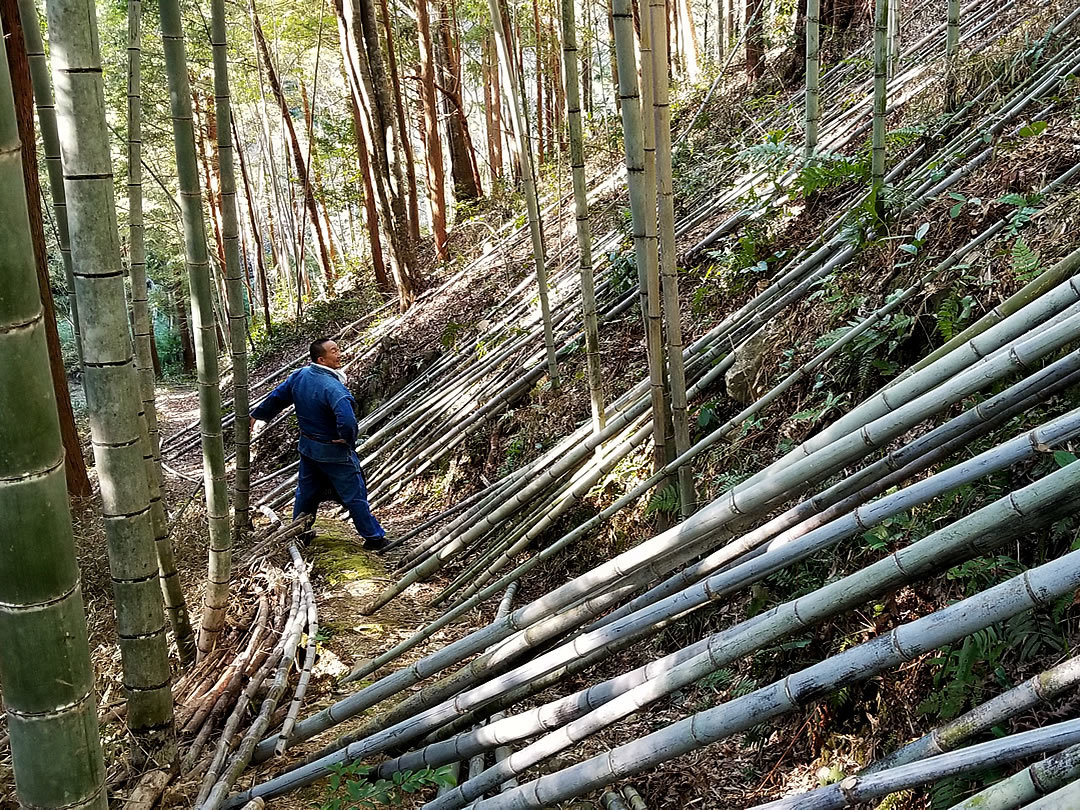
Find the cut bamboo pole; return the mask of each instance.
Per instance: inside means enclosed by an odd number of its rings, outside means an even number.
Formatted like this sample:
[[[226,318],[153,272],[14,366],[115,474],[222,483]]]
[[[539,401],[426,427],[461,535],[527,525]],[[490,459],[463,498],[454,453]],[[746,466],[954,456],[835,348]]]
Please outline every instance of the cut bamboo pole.
[[[879,798],[889,794],[950,777],[961,776],[972,772],[1063,749],[1080,741],[1080,720],[1072,720],[1019,733],[872,774],[849,777],[836,784],[812,792],[756,806],[753,810],[825,810],[829,808],[841,808]],[[1042,810],[1056,810],[1075,806],[1072,802],[1057,803],[1058,792],[1030,806],[1039,806],[1043,800],[1054,802],[1042,805]],[[1079,792],[1070,795],[1080,796]]]
[[[515,810],[542,807],[614,782],[768,720],[843,685],[859,681],[959,639],[993,623],[1049,603],[1080,586],[1080,552],[1074,552],[1029,571],[981,593],[908,624],[750,694],[692,716],[604,754],[523,785],[499,796],[476,803],[476,810]],[[925,773],[925,762],[904,766]],[[1080,729],[1080,721],[1070,721],[1074,730]]]
[[[994,784],[954,806],[949,810],[1013,810],[1038,799],[1066,785],[1073,780],[1080,778],[1080,745],[1073,745],[1046,759],[1035,763],[1021,771]]]

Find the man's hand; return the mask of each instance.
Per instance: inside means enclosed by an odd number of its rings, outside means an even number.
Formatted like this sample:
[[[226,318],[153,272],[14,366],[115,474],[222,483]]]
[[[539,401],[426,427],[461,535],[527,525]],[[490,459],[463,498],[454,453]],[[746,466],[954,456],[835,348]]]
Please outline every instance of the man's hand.
[[[249,430],[250,432],[254,432],[255,426],[257,420],[253,417],[250,418],[249,426]]]

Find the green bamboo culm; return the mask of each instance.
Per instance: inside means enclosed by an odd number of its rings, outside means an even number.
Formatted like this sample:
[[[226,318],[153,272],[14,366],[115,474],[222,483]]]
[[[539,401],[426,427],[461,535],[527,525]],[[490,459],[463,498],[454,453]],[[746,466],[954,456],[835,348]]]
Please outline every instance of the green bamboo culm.
[[[676,243],[673,193],[668,41],[666,35],[667,5],[665,0],[649,0],[652,42],[653,105],[656,140],[656,164],[659,201],[659,256],[666,341],[665,349],[672,421],[674,430],[674,457],[682,457],[690,447],[690,436],[678,277],[675,262]],[[688,517],[697,507],[692,463],[679,466],[677,475],[681,516]],[[664,464],[671,460],[665,457]]]
[[[606,420],[599,352],[598,325],[592,255],[592,242],[585,174],[578,63],[578,50],[574,0],[561,0],[561,19],[563,38],[563,65],[565,80],[571,165],[581,281],[587,378],[589,388],[594,432],[603,430]]]
[[[68,505],[63,450],[46,345],[43,311],[38,288],[22,170],[21,150],[7,60],[0,57],[0,234],[4,249],[0,262],[4,286],[0,296],[0,668],[17,792],[21,806],[43,808],[79,807],[94,810],[107,809],[104,762],[98,734],[97,711],[85,618]]]
[[[147,293],[142,187],[141,140],[141,38],[142,0],[128,0],[128,142],[129,267],[135,362],[139,380],[146,431],[145,459],[147,468],[152,522],[162,591],[181,662],[188,663],[195,658],[195,640],[178,573],[161,491],[162,481],[159,432],[155,400],[155,378],[152,359],[151,330]]]
[[[663,339],[663,319],[659,255],[659,240],[657,216],[658,194],[656,148],[656,131],[651,113],[654,109],[653,35],[651,26],[645,18],[640,27],[638,42],[638,74],[641,110],[644,181],[645,213],[642,221],[645,247],[645,263],[637,265],[642,316],[644,323],[646,353],[649,375],[654,431],[654,472],[664,466],[668,460],[669,433],[672,428],[670,416]]]
[[[225,276],[229,308],[229,334],[232,363],[234,407],[234,441],[236,454],[233,503],[233,544],[241,539],[250,525],[250,434],[247,341],[247,304],[241,263],[232,127],[219,124],[217,144],[221,192],[222,237],[225,249]],[[211,0],[211,36],[213,52],[214,88],[217,120],[224,123],[232,120],[227,57],[227,34],[224,0]]]
[[[71,258],[68,219],[63,174],[61,166],[59,138],[57,132],[55,105],[49,66],[41,34],[41,25],[34,0],[18,0],[19,12],[27,54],[30,65],[34,97],[53,205],[57,240],[64,268],[69,309],[77,355],[81,364],[82,358],[82,341],[78,318],[78,309]]]
[[[209,564],[197,645],[200,659],[213,649],[223,626],[228,599],[232,550],[221,418],[221,397],[219,388],[218,349],[201,191],[199,181],[185,43],[178,0],[161,0],[159,8],[179,182],[192,316],[195,332],[204,479],[209,529]],[[227,130],[227,118],[222,120],[221,128]]]
[[[959,42],[960,16],[960,0],[948,0],[947,12],[946,46],[945,110],[949,112],[955,109],[957,100],[956,91],[956,67]]]
[[[820,0],[807,0],[806,21],[805,131],[804,159],[809,162],[816,152],[820,125]]]
[[[639,90],[634,27],[631,7],[628,0],[613,0],[612,15],[618,66],[619,92],[635,253],[641,291],[642,311],[648,335],[650,306],[648,292],[650,269],[656,270],[656,303],[659,316],[659,284],[656,245],[656,209],[655,174],[648,171],[646,151],[652,140],[646,141],[643,117],[643,104]],[[649,373],[655,444],[654,466],[657,470],[664,466],[664,404],[662,382],[662,358],[654,358],[650,350]],[[658,316],[653,322],[660,327]],[[647,337],[647,346],[654,345]],[[643,54],[649,49],[642,47]]]
[[[489,8],[495,35],[501,79],[510,97],[511,119],[526,203],[538,289],[547,365],[552,388],[558,388],[558,369],[548,292],[548,278],[541,220],[533,166],[531,142],[523,111],[521,85],[514,69],[513,53],[503,19],[499,0],[489,0]]]
[[[887,64],[888,58],[887,37],[889,0],[875,0],[875,21],[873,47],[874,79],[873,102],[871,175],[874,204],[879,216],[882,212],[881,197],[884,184],[885,168],[885,150],[887,91]]]
[[[123,267],[120,254],[94,0],[49,0],[47,7],[59,137],[70,230],[72,259],[83,338],[84,378],[94,456],[99,477],[125,689],[128,703],[127,722],[132,735],[132,757],[137,766],[147,763],[167,765],[175,758],[176,746],[165,621],[153,537],[143,438],[139,416],[141,403],[126,315]]]

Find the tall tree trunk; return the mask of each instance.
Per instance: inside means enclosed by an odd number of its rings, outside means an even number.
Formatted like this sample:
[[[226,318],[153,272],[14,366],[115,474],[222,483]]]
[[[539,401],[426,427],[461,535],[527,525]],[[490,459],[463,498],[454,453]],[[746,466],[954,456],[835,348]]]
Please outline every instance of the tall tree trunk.
[[[307,136],[309,147],[308,157],[310,177],[319,196],[323,197],[322,191],[323,187],[322,179],[320,174],[318,157],[314,145],[314,114],[304,82],[300,80],[299,84],[307,129]],[[332,225],[328,208],[324,198],[322,204],[318,206],[322,216],[322,221],[330,258],[331,275],[325,279],[328,291],[333,292],[336,281],[336,273],[333,269],[337,263],[338,259],[332,235]]]
[[[578,60],[574,0],[561,0],[561,15],[563,46],[563,67],[565,74],[568,114],[570,155],[580,267],[587,372],[594,432],[598,433],[604,428],[606,420],[599,349],[598,325],[591,248],[591,234],[584,162],[584,150],[579,93]]]
[[[480,182],[471,153],[472,149],[469,137],[451,32],[451,27],[446,3],[440,2],[440,15],[436,30],[435,50],[443,102],[443,115],[446,122],[455,200],[474,200],[482,196]]]
[[[746,4],[745,17],[745,65],[748,78],[752,80],[757,80],[763,77],[765,72],[764,29],[763,18],[766,7],[766,0],[745,0]]]
[[[425,150],[425,162],[427,170],[426,186],[434,239],[436,257],[440,262],[448,259],[445,189],[442,143],[439,137],[435,89],[435,46],[432,34],[427,0],[417,0],[416,6],[419,49],[420,96],[423,113],[423,126],[422,133]]]
[[[494,111],[495,97],[492,79],[490,52],[490,37],[485,37],[481,45],[481,71],[484,100],[485,132],[490,180],[493,188],[498,177],[500,169],[497,157],[499,140],[497,131],[494,124]]]
[[[951,112],[956,106],[957,100],[956,96],[957,90],[956,85],[957,59],[960,25],[960,0],[948,0],[947,13],[946,52],[946,75],[945,108],[947,112]]]
[[[368,96],[371,102],[368,106],[380,137],[376,155],[388,180],[390,206],[395,230],[399,244],[395,252],[399,253],[404,272],[408,275],[415,290],[420,284],[408,221],[401,152],[401,137],[392,100],[391,84],[384,64],[373,0],[350,0],[354,23],[353,34],[363,38],[356,43],[358,48],[365,47],[367,71],[361,71],[361,78],[369,82]]]
[[[514,74],[512,58],[513,50],[507,34],[498,0],[489,0],[489,8],[495,32],[499,64],[502,71],[502,83],[508,90],[517,153],[524,187],[537,281],[549,377],[553,388],[558,387],[558,370],[548,293],[547,271],[538,198],[535,184],[530,140],[522,109],[521,83]]]
[[[128,0],[128,69],[127,98],[128,142],[129,274],[131,290],[135,360],[148,439],[145,461],[149,488],[151,515],[162,593],[179,655],[185,665],[195,658],[195,640],[179,577],[163,499],[159,432],[155,399],[155,380],[152,357],[151,324],[147,295],[142,183],[141,44],[142,0]]]
[[[66,482],[69,494],[78,497],[88,497],[92,492],[74,418],[57,326],[55,308],[49,279],[42,212],[37,202],[41,197],[36,150],[27,148],[22,150],[23,173],[26,199],[36,201],[28,209],[30,229],[33,243],[40,297],[44,310],[44,324],[61,437],[64,445]],[[24,33],[17,0],[0,0],[0,14],[6,34],[7,56],[15,104],[15,112],[20,140],[25,144],[34,144],[34,93],[31,80],[31,64],[28,57],[28,43],[31,38]],[[29,19],[35,30],[36,43],[41,43],[36,10]],[[64,263],[70,271],[70,252]],[[56,118],[52,118],[54,140]],[[29,14],[33,7],[31,2],[27,2]],[[51,100],[51,82],[48,94]],[[47,73],[42,79],[48,82]]]
[[[392,81],[394,110],[401,142],[403,158],[405,164],[408,205],[409,234],[415,242],[420,239],[418,204],[418,195],[415,168],[415,158],[405,112],[406,104],[401,84],[397,61],[395,39],[387,0],[379,0],[383,23],[389,72]],[[385,279],[385,268],[383,274]]]
[[[387,275],[382,246],[383,242],[380,233],[372,168],[368,157],[370,148],[366,139],[360,111],[352,94],[350,92],[350,108],[353,120],[359,169],[363,184],[365,219],[372,259],[372,268],[377,288],[385,293],[393,290],[393,285]]]
[[[593,64],[592,52],[594,42],[596,38],[593,27],[592,10],[592,0],[583,0],[583,19],[585,35],[584,46],[581,50],[580,69],[581,105],[586,115],[591,116],[593,112],[593,90],[592,86]],[[569,86],[567,92],[567,101],[569,106]]]
[[[611,75],[614,88],[614,95],[616,103],[616,112],[621,115],[621,111],[622,101],[620,93],[619,62],[617,54],[617,50],[615,34],[615,25],[614,0],[607,0],[607,8],[608,12],[607,16],[609,33],[609,59],[611,70]]]
[[[186,374],[192,374],[196,372],[197,365],[188,309],[181,283],[173,300],[176,310],[177,322],[181,345],[181,361],[182,371]]]
[[[885,149],[887,94],[887,33],[889,0],[876,0],[873,48],[874,80],[872,131],[872,149],[871,174],[875,208],[879,216],[884,212],[880,195],[884,185],[885,167]]]
[[[895,74],[899,59],[900,53],[901,29],[901,12],[898,0],[889,0],[888,7],[887,46],[887,78],[892,78]]]
[[[104,93],[93,0],[63,3],[53,0],[47,7],[51,43],[50,54],[57,87],[56,109],[67,200],[74,276],[79,292],[87,399],[96,465],[101,487],[104,520],[117,617],[116,629],[123,661],[133,761],[166,765],[175,759],[176,745],[165,621],[154,546],[144,452],[145,432],[139,428],[140,395],[127,322],[122,263],[118,239],[109,138],[102,100]]]
[[[820,66],[820,0],[805,0],[806,4],[805,56],[806,62],[805,77],[806,87],[804,159],[809,162],[816,152],[820,125],[820,97],[819,88]]]
[[[700,74],[700,50],[698,45],[690,0],[675,0],[679,22],[679,35],[681,64],[685,77],[691,81],[696,81]],[[654,37],[661,35],[654,31]]]
[[[232,539],[230,526],[221,415],[221,400],[209,261],[206,248],[205,228],[199,187],[195,139],[184,37],[178,0],[160,0],[159,9],[170,100],[185,238],[185,257],[188,273],[191,308],[196,331],[195,344],[198,374],[204,481],[209,529],[209,545],[211,557],[198,639],[198,655],[201,660],[213,649],[224,622],[223,594],[227,601]]]
[[[295,173],[304,193],[303,201],[315,236],[320,270],[326,278],[331,278],[333,273],[333,265],[326,242],[319,216],[314,190],[310,180],[306,163],[284,93],[275,68],[252,1],[252,15],[256,44],[274,97],[277,103],[287,134]]]
[[[667,374],[670,390],[671,414],[674,430],[675,456],[683,456],[690,448],[689,422],[681,327],[681,314],[676,259],[675,221],[673,199],[672,153],[667,43],[662,30],[666,16],[665,0],[650,0],[649,6],[653,49],[654,121],[656,136],[656,158],[659,196],[659,250],[666,338]],[[680,513],[687,518],[696,510],[696,498],[692,464],[683,464],[678,471],[678,486],[680,497]]]
[[[45,318],[37,284],[37,263],[29,218],[27,201],[20,143],[30,143],[20,137],[6,58],[0,60],[0,222],[4,222],[4,294],[0,296],[0,447],[0,537],[0,600],[4,605],[4,621],[0,623],[0,663],[17,795],[21,806],[43,808],[81,807],[90,810],[107,810],[105,763],[99,739],[95,686],[64,476],[64,454],[52,380],[43,371],[49,362]],[[14,3],[5,3],[4,22],[8,38],[22,38],[6,24],[18,18]]]
[[[265,330],[269,337],[272,333],[272,323],[269,304],[269,293],[264,255],[263,240],[260,230],[244,153],[234,117],[232,117],[232,128],[242,180],[253,241],[261,303],[263,311]]]
[[[649,357],[650,387],[652,396],[654,437],[654,468],[658,469],[666,463],[664,403],[662,379],[662,359],[659,367],[653,346],[659,347],[649,322],[659,324],[659,317],[650,318],[649,290],[651,276],[657,275],[654,300],[659,301],[658,261],[656,239],[656,206],[655,167],[650,175],[647,166],[647,146],[653,145],[646,137],[651,121],[647,124],[643,117],[643,106],[647,109],[652,105],[643,105],[639,89],[631,0],[613,0],[613,17],[618,55],[623,127],[636,263],[639,277],[639,286],[645,293],[642,298],[642,315],[646,325],[646,346]],[[643,27],[642,60],[649,53],[647,29]]]
[[[543,91],[543,53],[539,9],[539,0],[532,0],[535,48],[536,90],[536,103],[537,159],[537,166],[542,167],[545,157],[545,135],[543,127],[544,96]],[[524,78],[524,71],[522,71],[522,81]]]
[[[640,101],[642,110],[645,198],[646,210],[651,213],[644,219],[644,236],[646,247],[646,262],[638,267],[642,315],[644,320],[646,349],[650,380],[654,427],[654,472],[669,462],[669,434],[671,429],[664,350],[662,300],[658,251],[657,210],[658,194],[656,160],[656,131],[654,123],[653,35],[648,8],[638,7],[640,61],[639,65]]]
[[[225,256],[225,271],[229,308],[229,331],[233,378],[235,473],[234,479],[232,540],[227,548],[210,548],[208,583],[214,582],[213,592],[208,586],[201,628],[218,627],[228,605],[229,581],[231,577],[231,551],[234,544],[243,541],[250,527],[250,442],[247,337],[247,315],[243,282],[246,273],[241,270],[233,140],[228,123],[232,119],[230,90],[228,74],[227,33],[224,0],[211,0],[211,37],[213,60],[216,119],[219,123],[217,134],[217,163],[220,181],[220,205]],[[213,647],[211,642],[200,645],[205,651]]]
[[[45,54],[36,4],[31,0],[18,0],[23,33],[29,64],[51,194],[60,250],[64,268],[69,309],[78,358],[81,364],[83,354],[78,312],[78,305],[71,258],[69,228],[54,97],[49,62]]]
[[[403,312],[414,302],[417,292],[417,284],[414,254],[409,236],[409,229],[400,195],[395,202],[390,188],[390,168],[386,152],[388,128],[384,126],[375,99],[375,82],[370,73],[367,48],[361,26],[361,11],[354,0],[335,0],[335,10],[338,15],[350,88],[358,111],[362,129],[372,157],[371,173],[378,212],[390,247],[391,269],[398,295],[400,308]]]

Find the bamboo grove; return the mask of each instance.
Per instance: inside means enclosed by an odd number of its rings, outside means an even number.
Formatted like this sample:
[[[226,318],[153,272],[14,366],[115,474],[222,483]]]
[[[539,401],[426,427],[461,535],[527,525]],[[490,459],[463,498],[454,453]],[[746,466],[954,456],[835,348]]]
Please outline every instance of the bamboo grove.
[[[106,807],[111,796],[70,497],[88,498],[103,528],[119,674],[130,797],[152,806],[170,787],[200,810],[253,807],[348,774],[385,793],[418,782],[425,810],[543,808],[586,797],[608,810],[645,808],[649,774],[772,728],[908,667],[970,654],[1003,627],[1045,614],[1068,627],[1080,576],[1080,551],[1058,540],[1079,509],[1080,466],[1069,451],[1080,438],[1080,249],[1071,237],[1080,166],[1071,137],[1080,107],[1080,9],[1065,2],[807,2],[575,1],[336,0],[299,9],[263,2],[0,0],[7,58],[0,60],[0,268],[0,668],[15,789],[25,807]],[[249,430],[251,408],[304,361],[282,334],[322,326],[320,309],[348,293],[361,303],[333,337],[356,345],[345,367],[366,385],[356,450],[376,511],[427,501],[395,534],[385,578],[372,577],[362,612],[377,622],[411,598],[426,602],[413,627],[345,666],[332,693],[312,699],[328,627],[319,571],[305,545],[315,516],[281,517],[295,494],[299,463],[278,448],[288,417]],[[820,785],[756,804],[761,808],[839,808],[964,783],[941,807],[1061,807],[1080,800],[1080,721],[1050,711],[1080,683],[1078,659],[1063,651],[1053,662],[974,697]],[[565,404],[556,433],[475,476],[467,493],[436,498],[437,482],[525,414]],[[379,391],[379,364],[395,365],[394,341],[423,328],[482,278],[491,297]],[[198,417],[167,431],[158,385],[163,363],[194,373]],[[1004,575],[972,577],[959,599],[899,605],[898,593],[929,592],[1015,547],[1030,552]],[[679,699],[779,651],[805,651],[705,705]],[[194,578],[176,530],[195,501],[201,562]],[[868,614],[870,625],[819,651],[811,638]],[[60,335],[85,398],[85,423],[75,424]],[[1006,166],[1007,191],[991,200],[986,177]],[[838,396],[822,388],[843,366],[851,388]],[[923,685],[919,700],[938,707],[949,691]],[[930,317],[938,324],[921,343],[912,335]],[[1015,726],[1041,710],[1049,721]]]

